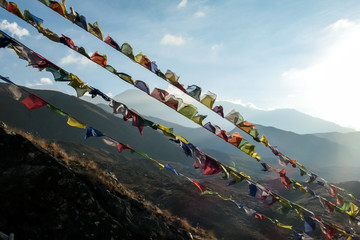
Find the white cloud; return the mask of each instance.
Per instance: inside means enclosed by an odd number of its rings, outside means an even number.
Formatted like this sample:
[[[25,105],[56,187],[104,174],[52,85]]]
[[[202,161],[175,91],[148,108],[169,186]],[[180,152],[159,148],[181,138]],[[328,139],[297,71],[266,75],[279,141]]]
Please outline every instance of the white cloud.
[[[182,8],[186,6],[187,4],[187,0],[180,0],[182,1],[178,4],[177,8]]]
[[[30,35],[28,30],[19,26],[16,22],[11,23],[9,22],[5,19],[0,22],[0,29],[3,30],[10,31],[12,37],[15,35],[21,38],[24,36],[28,36]]]
[[[326,30],[324,41],[319,52],[314,54],[311,58],[315,60],[303,68],[296,68],[290,69],[282,74],[285,84],[291,87],[296,93],[296,108],[304,112],[309,112],[318,117],[335,122],[341,125],[354,127],[360,130],[360,124],[357,119],[360,119],[360,111],[358,111],[358,92],[360,88],[360,70],[359,66],[360,58],[360,22],[352,22],[346,19],[342,19],[325,28]],[[340,28],[343,31],[339,32]]]
[[[68,55],[60,59],[60,60],[59,64],[62,65],[77,64],[81,66],[85,66],[91,63],[90,62],[90,61],[84,57],[75,55],[73,52],[70,52]]]
[[[241,99],[238,99],[234,100],[223,100],[234,104],[242,105],[241,106],[254,109],[261,110],[265,110],[263,109],[258,107],[254,104],[250,102],[244,103]]]
[[[355,25],[355,23],[350,21],[347,19],[341,19],[335,22],[336,23],[331,24],[324,29],[329,30],[339,30],[348,28],[356,26]]]
[[[200,18],[205,16],[205,13],[201,11],[197,11],[194,15],[195,17]]]
[[[175,46],[179,46],[184,45],[185,41],[186,40],[182,37],[180,36],[177,36],[169,34],[165,34],[161,40],[160,44],[161,43],[163,45]]]
[[[27,88],[28,87],[41,86],[46,86],[53,85],[53,81],[49,78],[40,78],[40,80],[36,82],[30,83],[26,83]]]

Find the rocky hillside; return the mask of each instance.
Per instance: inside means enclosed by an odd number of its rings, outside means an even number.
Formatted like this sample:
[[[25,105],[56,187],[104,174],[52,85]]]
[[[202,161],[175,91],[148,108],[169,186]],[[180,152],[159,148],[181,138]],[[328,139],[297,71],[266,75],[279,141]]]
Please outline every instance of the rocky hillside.
[[[93,162],[69,156],[54,144],[49,144],[44,141],[26,138],[10,130],[5,124],[1,122],[0,131],[0,151],[1,155],[0,166],[0,231],[7,234],[13,233],[16,239],[215,239],[212,234],[201,229],[191,227],[185,220],[172,216],[169,212],[160,209],[125,187],[110,172],[102,170]]]

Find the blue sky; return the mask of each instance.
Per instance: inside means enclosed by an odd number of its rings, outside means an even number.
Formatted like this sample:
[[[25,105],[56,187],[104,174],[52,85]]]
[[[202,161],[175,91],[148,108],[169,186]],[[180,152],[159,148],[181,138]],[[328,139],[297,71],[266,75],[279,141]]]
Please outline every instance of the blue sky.
[[[219,100],[226,100],[256,108],[267,110],[278,108],[293,108],[305,113],[360,130],[360,112],[357,107],[360,70],[359,64],[360,60],[360,2],[352,0],[348,1],[279,1],[231,0],[221,1],[193,0],[163,1],[148,0],[118,1],[101,1],[88,0],[84,6],[84,1],[67,0],[67,7],[73,6],[75,10],[86,17],[88,22],[98,21],[105,35],[109,34],[120,44],[126,41],[132,45],[135,54],[141,51],[157,64],[164,73],[168,68],[180,76],[179,82],[186,86],[194,84],[201,86],[204,92],[209,90],[217,94]],[[64,69],[77,75],[84,81],[106,93],[117,94],[131,87],[116,77],[64,46],[54,43],[43,37],[31,26],[4,10],[0,8],[0,28]],[[59,34],[63,34],[73,39],[76,45],[82,46],[90,53],[97,51],[108,56],[108,63],[120,71],[132,75],[134,79],[145,80],[151,88],[159,87],[174,93],[179,93],[152,73],[136,64],[35,0],[15,1],[21,10],[27,9],[35,15],[44,19],[44,26]],[[14,52],[3,48],[0,52],[0,72],[20,84],[35,88],[54,89],[73,94],[73,90],[64,83],[55,83],[48,72],[38,72],[16,57]]]

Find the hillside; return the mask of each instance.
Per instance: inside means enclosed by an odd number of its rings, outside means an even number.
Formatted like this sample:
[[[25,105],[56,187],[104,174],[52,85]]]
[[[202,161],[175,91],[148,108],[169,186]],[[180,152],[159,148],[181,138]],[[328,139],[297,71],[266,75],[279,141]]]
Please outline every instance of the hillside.
[[[0,135],[2,157],[0,163],[0,181],[2,186],[0,190],[0,211],[1,217],[0,228],[3,232],[14,233],[16,239],[151,239],[206,239],[213,238],[211,234],[201,229],[192,228],[187,222],[171,215],[167,212],[160,209],[128,189],[107,171],[102,170],[92,161],[84,161],[84,159],[72,157],[65,154],[54,144],[48,145],[43,141],[30,137],[35,143],[45,146],[51,153],[41,148],[22,136],[13,132],[1,122]]]

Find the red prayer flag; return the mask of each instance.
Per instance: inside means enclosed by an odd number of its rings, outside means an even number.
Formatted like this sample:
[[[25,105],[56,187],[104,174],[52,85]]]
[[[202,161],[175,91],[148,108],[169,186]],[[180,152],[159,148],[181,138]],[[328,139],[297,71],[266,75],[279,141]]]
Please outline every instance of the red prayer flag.
[[[238,127],[246,132],[248,132],[252,129],[256,127],[256,125],[252,124],[247,121],[245,121],[241,122],[238,126],[237,124]]]
[[[237,147],[239,146],[242,140],[242,136],[236,131],[236,133],[235,131],[229,140],[228,138],[228,142]]]
[[[220,164],[215,160],[211,158],[207,155],[206,154],[206,158],[204,166],[202,168],[204,169],[203,174],[206,175],[211,175],[219,173],[222,170]]]
[[[194,180],[193,179],[193,183],[198,187],[201,192],[204,192],[206,189],[206,187],[200,184]]]
[[[21,103],[22,103],[30,110],[42,107],[43,106],[49,104],[42,99],[33,94],[30,94],[29,96],[24,99]]]
[[[128,144],[125,145],[121,143],[119,143],[118,142],[117,149],[119,152],[120,153],[126,149],[133,150]]]
[[[101,55],[96,51],[90,58],[92,61],[102,66],[102,67],[106,67],[107,65],[107,59],[103,56]]]
[[[274,196],[272,196],[272,201],[270,203],[265,206],[265,208],[267,208],[274,204],[277,200],[278,202],[278,199]]]
[[[108,35],[104,41],[106,43],[114,48],[118,50],[120,50],[120,49],[119,45],[114,41],[116,40],[114,40]]]
[[[338,193],[338,188],[335,186],[331,184],[329,184],[330,188],[330,193],[332,197],[335,197]]]
[[[177,82],[176,83],[172,83],[172,85],[176,87],[185,93],[187,93],[186,88],[185,90],[184,85]]]
[[[228,141],[228,138],[226,130],[222,130],[217,134],[216,135],[226,141]]]
[[[61,15],[65,17],[65,15],[64,11],[65,11],[61,5],[61,4],[55,1],[49,1],[49,7]]]
[[[75,45],[73,41],[73,40],[68,37],[67,37],[62,34],[61,36],[62,36],[70,47],[70,48],[75,49]]]
[[[339,194],[337,194],[337,204],[340,206],[344,205],[343,204],[343,197]]]
[[[268,218],[264,215],[256,212],[254,216],[255,216],[255,218],[263,220],[266,220]]]
[[[126,121],[130,118],[132,118],[132,125],[137,127],[139,130],[141,135],[143,134],[143,130],[144,122],[141,117],[131,110],[128,110],[127,113],[127,115],[124,115],[123,120]]]
[[[286,176],[286,171],[287,170],[283,169],[279,172],[281,178],[281,182],[285,185],[286,189],[288,189],[289,191],[291,183],[290,179]]]
[[[143,66],[149,70],[151,71],[152,70],[151,66],[151,62],[148,58],[147,56],[143,55],[139,63],[139,64]]]
[[[328,211],[328,213],[330,213],[334,211],[336,205],[333,203],[329,201],[324,199],[324,204]]]
[[[7,7],[7,11],[8,11],[23,19],[24,18],[23,15],[18,7],[15,3],[11,2],[10,1]]]

